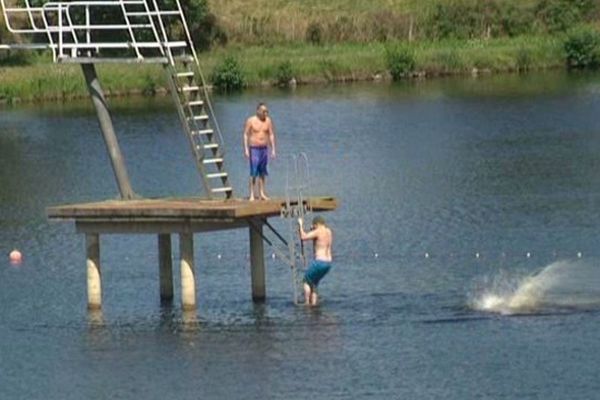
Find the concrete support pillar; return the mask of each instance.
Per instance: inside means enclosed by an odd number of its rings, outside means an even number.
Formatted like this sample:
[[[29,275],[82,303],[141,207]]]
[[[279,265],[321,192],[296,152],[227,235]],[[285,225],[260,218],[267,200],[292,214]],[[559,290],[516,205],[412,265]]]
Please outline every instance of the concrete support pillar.
[[[250,242],[251,281],[252,291],[252,299],[256,302],[264,301],[266,297],[265,270],[264,249],[262,234],[263,230],[263,224],[257,221],[249,228]]]
[[[180,260],[181,276],[181,290],[182,306],[183,310],[192,310],[196,309],[196,300],[195,279],[194,262],[193,239],[193,233],[181,233],[179,238],[180,246]]]
[[[88,300],[88,309],[93,310],[97,310],[101,309],[102,297],[101,278],[100,257],[99,234],[87,233],[85,237],[86,247],[87,284]]]
[[[158,234],[158,247],[159,269],[160,295],[161,301],[171,301],[173,298],[173,282],[172,259],[172,255],[171,238],[170,234]]]

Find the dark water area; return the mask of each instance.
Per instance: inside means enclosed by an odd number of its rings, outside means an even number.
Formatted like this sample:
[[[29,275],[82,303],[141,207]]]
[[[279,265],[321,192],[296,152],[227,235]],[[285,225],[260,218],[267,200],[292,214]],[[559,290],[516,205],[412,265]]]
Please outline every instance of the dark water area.
[[[309,157],[312,194],[338,197],[340,209],[325,216],[335,232],[334,267],[321,284],[322,305],[313,309],[293,305],[289,269],[267,249],[267,302],[258,305],[251,302],[247,230],[195,234],[195,249],[198,311],[190,315],[180,311],[177,241],[174,236],[175,303],[160,305],[155,235],[106,235],[101,238],[103,312],[87,313],[84,240],[71,223],[47,222],[44,208],[54,205],[117,198],[118,192],[91,103],[0,108],[0,332],[0,399],[288,399],[330,398],[351,399],[593,399],[599,391],[600,269],[600,75],[551,73],[414,82],[300,87],[293,91],[266,89],[215,97],[214,104],[225,139],[226,161],[237,196],[246,196],[248,168],[242,154],[242,126],[259,101],[268,102],[278,135],[278,158],[270,163],[269,194],[282,196],[285,192],[286,160],[300,151]],[[114,121],[135,192],[146,197],[201,195],[200,182],[170,98],[131,100],[113,100]],[[14,247],[23,251],[24,262],[10,265],[7,255]],[[273,223],[285,231],[285,222],[274,219]]]

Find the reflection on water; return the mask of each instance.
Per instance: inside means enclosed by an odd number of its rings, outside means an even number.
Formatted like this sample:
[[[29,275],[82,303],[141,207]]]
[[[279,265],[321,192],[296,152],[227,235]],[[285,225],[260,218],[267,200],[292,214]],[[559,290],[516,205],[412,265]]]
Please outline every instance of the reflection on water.
[[[105,325],[104,314],[102,310],[100,309],[88,309],[88,323],[90,327],[90,328],[95,329],[99,327],[101,327]]]
[[[325,216],[335,232],[334,266],[321,285],[322,306],[315,308],[293,306],[289,268],[267,255],[267,302],[252,304],[246,230],[195,234],[198,312],[181,312],[178,273],[174,274],[175,300],[170,304],[160,304],[155,236],[106,235],[102,237],[103,311],[87,313],[84,242],[69,223],[47,223],[44,209],[50,205],[116,198],[118,192],[91,104],[19,106],[0,110],[0,244],[6,257],[0,272],[0,355],[2,359],[0,398],[54,399],[159,398],[308,398],[317,393],[326,398],[542,398],[547,399],[592,398],[596,392],[598,310],[596,306],[596,259],[600,259],[597,228],[600,224],[600,133],[598,75],[552,73],[410,82],[299,87],[295,90],[264,89],[215,98],[215,107],[225,139],[227,165],[237,196],[246,195],[248,170],[241,148],[242,125],[259,100],[268,102],[277,129],[279,158],[271,162],[267,188],[272,195],[284,194],[286,157],[302,151],[309,156],[313,194],[339,197],[340,209]],[[134,100],[113,99],[114,120],[134,190],[146,197],[199,195],[200,187],[193,160],[168,97]],[[14,247],[22,251],[25,259],[19,267],[10,265],[7,255]],[[288,224],[273,218],[272,223],[286,233]],[[504,318],[502,314],[525,314],[523,318]]]

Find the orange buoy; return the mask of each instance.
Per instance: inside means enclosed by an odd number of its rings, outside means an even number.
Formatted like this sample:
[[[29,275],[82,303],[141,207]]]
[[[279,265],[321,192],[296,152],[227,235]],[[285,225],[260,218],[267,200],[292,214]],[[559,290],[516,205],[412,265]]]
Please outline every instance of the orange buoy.
[[[10,252],[9,256],[10,262],[14,264],[18,264],[22,262],[22,255],[20,251],[16,249],[14,249]]]

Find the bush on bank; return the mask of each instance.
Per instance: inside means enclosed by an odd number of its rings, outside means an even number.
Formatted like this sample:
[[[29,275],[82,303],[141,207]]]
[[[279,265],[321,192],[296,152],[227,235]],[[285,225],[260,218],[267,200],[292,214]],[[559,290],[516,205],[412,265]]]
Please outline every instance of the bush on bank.
[[[394,81],[409,77],[415,69],[416,64],[413,50],[407,46],[395,45],[397,46],[390,46],[386,47],[385,52],[386,64],[392,78]]]
[[[221,63],[217,65],[212,75],[212,79],[211,80],[213,84],[219,91],[226,92],[238,91],[244,88],[246,84],[245,77],[239,62],[234,56],[227,56]]]
[[[600,34],[598,31],[588,28],[579,28],[570,32],[564,43],[564,48],[566,55],[566,63],[569,68],[575,69],[588,68],[595,69],[600,67]]]

